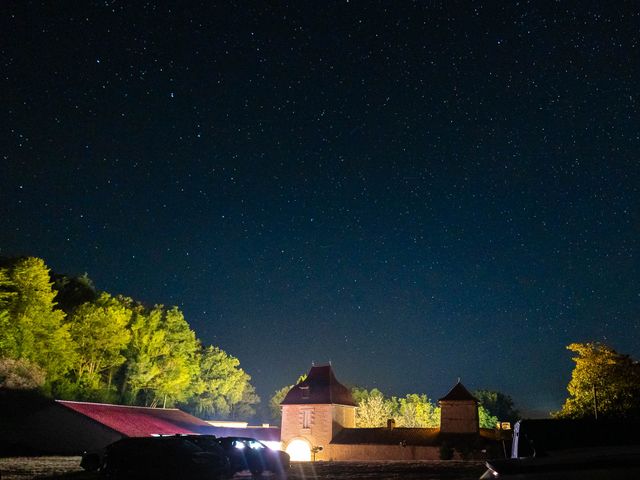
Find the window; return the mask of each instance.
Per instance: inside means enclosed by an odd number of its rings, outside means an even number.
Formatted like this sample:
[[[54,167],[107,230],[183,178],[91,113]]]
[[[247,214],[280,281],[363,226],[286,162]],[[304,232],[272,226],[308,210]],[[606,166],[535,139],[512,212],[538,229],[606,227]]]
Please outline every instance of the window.
[[[308,399],[310,395],[310,390],[308,386],[302,386],[301,388],[300,386],[302,393],[302,398],[304,399]]]
[[[310,410],[302,410],[302,427],[303,429],[307,429],[311,428],[312,416],[312,411]]]

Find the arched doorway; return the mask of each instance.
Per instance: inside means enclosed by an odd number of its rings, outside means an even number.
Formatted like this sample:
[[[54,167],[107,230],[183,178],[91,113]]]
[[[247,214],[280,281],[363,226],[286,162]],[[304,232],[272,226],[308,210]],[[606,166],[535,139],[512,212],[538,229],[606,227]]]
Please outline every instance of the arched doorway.
[[[286,452],[290,455],[290,459],[293,461],[311,461],[311,447],[310,443],[306,440],[301,438],[296,438],[289,443],[286,448]]]

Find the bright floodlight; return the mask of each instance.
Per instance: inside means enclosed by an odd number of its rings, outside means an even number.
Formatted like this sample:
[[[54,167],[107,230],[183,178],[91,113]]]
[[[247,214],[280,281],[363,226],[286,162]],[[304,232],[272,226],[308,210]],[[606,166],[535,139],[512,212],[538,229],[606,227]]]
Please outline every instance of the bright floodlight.
[[[304,440],[296,439],[291,442],[287,447],[286,451],[290,456],[291,461],[311,461],[311,451],[309,443]]]

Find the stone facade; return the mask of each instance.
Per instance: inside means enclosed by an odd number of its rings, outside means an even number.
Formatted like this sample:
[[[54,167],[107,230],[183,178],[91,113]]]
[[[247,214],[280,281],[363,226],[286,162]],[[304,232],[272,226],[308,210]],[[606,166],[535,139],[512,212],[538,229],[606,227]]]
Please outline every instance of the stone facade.
[[[440,433],[467,434],[479,434],[479,424],[478,401],[459,381],[450,391],[447,395],[439,400],[441,410]]]
[[[322,450],[316,453],[316,460],[329,460],[329,446],[332,439],[342,428],[355,428],[355,407],[332,404],[306,404],[304,405],[282,405],[282,416],[281,439],[284,451],[295,440],[303,440],[307,442],[310,449],[314,447],[322,447]]]
[[[329,446],[332,440],[341,429],[355,427],[355,404],[349,390],[337,381],[329,364],[322,366],[313,366],[305,379],[290,390],[281,404],[282,416],[281,438],[283,449],[293,455],[293,442],[300,448],[306,448],[318,460],[330,459]]]
[[[476,401],[440,401],[441,413],[440,431],[444,433],[478,434],[479,430],[479,426],[478,407]]]

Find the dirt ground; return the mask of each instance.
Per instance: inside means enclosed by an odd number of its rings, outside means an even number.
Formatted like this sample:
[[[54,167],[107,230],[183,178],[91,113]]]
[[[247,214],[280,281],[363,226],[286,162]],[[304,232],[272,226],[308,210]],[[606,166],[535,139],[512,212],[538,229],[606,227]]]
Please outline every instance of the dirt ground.
[[[410,480],[477,480],[484,470],[484,462],[472,461],[435,461],[431,462],[335,462],[293,463],[287,480],[331,480],[335,479],[362,480],[393,480],[397,479]],[[2,480],[49,479],[84,480],[95,480],[100,478],[97,474],[84,472],[79,465],[81,457],[14,457],[10,458],[0,458],[0,472]],[[249,480],[251,475],[237,474],[237,480]],[[264,475],[264,480],[273,480],[274,476]]]

